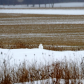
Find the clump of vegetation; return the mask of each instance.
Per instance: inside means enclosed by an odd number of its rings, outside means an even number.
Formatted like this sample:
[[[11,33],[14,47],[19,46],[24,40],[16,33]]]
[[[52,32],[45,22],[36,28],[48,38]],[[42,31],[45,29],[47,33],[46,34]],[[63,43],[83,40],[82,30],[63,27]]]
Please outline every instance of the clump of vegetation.
[[[55,84],[53,83],[58,84],[60,84],[61,79],[63,79],[65,83],[66,84],[70,84],[68,83],[75,84],[75,83],[80,84],[80,83],[82,84],[82,81],[80,79],[84,78],[83,77],[82,75],[83,73],[81,65],[79,68],[79,66],[75,61],[74,63],[71,59],[71,62],[68,62],[66,59],[66,57],[64,62],[61,61],[60,63],[60,61],[52,62],[52,64],[44,65],[38,65],[38,69],[37,66],[37,64],[35,60],[31,65],[29,62],[25,62],[25,60],[22,64],[21,62],[19,65],[16,66],[15,64],[12,68],[10,65],[10,60],[12,59],[5,60],[4,58],[3,63],[4,64],[0,65],[1,70],[0,73],[0,84],[6,84],[19,83],[30,82],[32,83],[34,81],[38,81],[39,79],[40,83],[42,79],[43,80],[51,79],[51,81],[49,80],[48,82],[47,80],[45,84],[53,82],[51,83]]]

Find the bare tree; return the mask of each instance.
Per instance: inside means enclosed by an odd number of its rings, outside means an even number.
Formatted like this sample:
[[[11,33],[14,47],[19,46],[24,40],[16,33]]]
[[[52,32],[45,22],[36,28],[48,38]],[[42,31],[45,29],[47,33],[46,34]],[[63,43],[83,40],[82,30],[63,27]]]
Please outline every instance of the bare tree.
[[[46,9],[46,0],[44,0],[45,7]]]
[[[40,6],[40,0],[39,1],[39,8]]]

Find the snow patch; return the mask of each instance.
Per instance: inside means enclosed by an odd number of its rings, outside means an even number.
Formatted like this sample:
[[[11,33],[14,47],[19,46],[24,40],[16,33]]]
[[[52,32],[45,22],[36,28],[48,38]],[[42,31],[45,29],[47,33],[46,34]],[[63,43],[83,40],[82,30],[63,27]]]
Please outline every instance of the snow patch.
[[[80,63],[82,58],[84,57],[84,51],[55,51],[42,49],[36,48],[32,49],[0,49],[0,62],[2,62],[4,58],[5,59],[6,59],[7,61],[8,57],[13,59],[9,60],[11,66],[12,65],[17,64],[18,66],[21,62],[22,63],[25,61],[30,64],[34,63],[35,61],[38,66],[41,62],[43,65],[47,64],[45,65],[49,64],[47,63],[52,64],[52,62],[54,62],[58,60],[59,61],[63,61],[61,62],[65,61],[65,57],[66,55],[66,59],[69,63],[71,60],[75,62]]]
[[[0,13],[13,13],[26,14],[46,14],[59,15],[84,15],[84,9],[79,10],[81,9],[0,9]]]

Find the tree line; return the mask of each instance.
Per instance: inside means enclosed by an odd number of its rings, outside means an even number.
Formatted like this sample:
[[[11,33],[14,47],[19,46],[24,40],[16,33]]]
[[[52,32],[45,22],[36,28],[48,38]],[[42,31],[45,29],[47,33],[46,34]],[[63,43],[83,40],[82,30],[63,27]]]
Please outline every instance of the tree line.
[[[26,5],[30,4],[34,4],[32,5],[37,4],[46,4],[51,3],[51,4],[63,2],[84,2],[84,0],[24,0],[21,2],[20,2],[17,0],[0,0],[0,5],[13,5],[24,4],[28,4]]]

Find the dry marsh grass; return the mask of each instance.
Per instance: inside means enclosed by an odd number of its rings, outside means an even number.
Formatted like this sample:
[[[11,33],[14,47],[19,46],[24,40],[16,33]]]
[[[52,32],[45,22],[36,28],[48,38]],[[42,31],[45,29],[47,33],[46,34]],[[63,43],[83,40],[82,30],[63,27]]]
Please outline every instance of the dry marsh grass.
[[[38,81],[39,79],[40,83],[41,84],[42,84],[44,83],[41,83],[41,80],[46,80],[51,78],[51,82],[50,80],[44,84],[46,84],[48,83],[53,84],[61,84],[60,82],[62,78],[64,80],[64,84],[84,84],[80,82],[83,78],[84,77],[83,72],[84,72],[82,67],[81,66],[81,62],[80,64],[80,68],[78,64],[79,63],[73,62],[71,59],[71,62],[68,62],[66,59],[66,57],[64,62],[58,62],[60,61],[53,62],[52,60],[52,64],[48,65],[39,65],[38,69],[37,66],[36,62],[33,62],[31,65],[27,63],[25,63],[25,61],[18,66],[16,70],[16,67],[15,66],[11,67],[7,67],[11,64],[9,64],[9,61],[5,60],[3,60],[3,65],[0,66],[1,70],[3,66],[3,69],[4,67],[3,71],[0,71],[0,84],[11,84],[18,83],[31,82],[31,84],[34,82],[32,81]],[[81,61],[82,63],[82,60]]]

